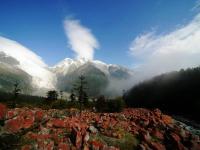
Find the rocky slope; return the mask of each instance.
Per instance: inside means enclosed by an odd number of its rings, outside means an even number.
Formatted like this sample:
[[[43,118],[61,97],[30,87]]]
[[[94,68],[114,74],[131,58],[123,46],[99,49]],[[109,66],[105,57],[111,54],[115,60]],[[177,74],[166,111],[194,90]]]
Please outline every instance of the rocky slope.
[[[145,109],[137,108],[139,109],[126,109],[120,113],[96,113],[89,111],[83,111],[81,115],[80,115],[78,110],[74,109],[66,110],[44,110],[37,108],[30,109],[28,108],[23,108],[7,109],[5,105],[0,104],[0,121],[1,119],[0,146],[3,149],[20,149],[24,150],[37,149],[42,149],[77,150],[81,149],[88,150],[132,150],[136,149],[147,150],[185,150],[189,149],[198,150],[200,149],[200,142],[198,133],[191,132],[171,117],[161,113],[158,109],[152,111]]]

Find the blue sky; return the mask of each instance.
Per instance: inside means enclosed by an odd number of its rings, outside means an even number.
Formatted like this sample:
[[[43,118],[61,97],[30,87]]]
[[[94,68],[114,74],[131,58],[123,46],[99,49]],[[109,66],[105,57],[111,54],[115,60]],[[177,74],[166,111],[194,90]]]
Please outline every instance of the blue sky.
[[[130,67],[132,67],[144,61],[147,57],[142,57],[130,54],[135,52],[142,39],[146,38],[149,43],[160,40],[161,36],[167,37],[177,30],[186,26],[197,16],[198,11],[193,9],[197,4],[197,1],[193,0],[112,0],[34,0],[0,0],[0,36],[2,36],[16,41],[30,49],[40,56],[49,65],[53,65],[67,57],[73,58],[77,55],[71,47],[69,43],[69,39],[64,23],[66,19],[78,21],[77,24],[84,29],[90,30],[89,34],[98,42],[98,46],[94,44],[91,49],[98,48],[94,52],[94,59],[100,60],[107,63],[118,64]],[[151,50],[161,46],[148,47],[142,44],[143,49]],[[164,43],[162,39],[160,43]],[[138,39],[139,42],[134,41]]]

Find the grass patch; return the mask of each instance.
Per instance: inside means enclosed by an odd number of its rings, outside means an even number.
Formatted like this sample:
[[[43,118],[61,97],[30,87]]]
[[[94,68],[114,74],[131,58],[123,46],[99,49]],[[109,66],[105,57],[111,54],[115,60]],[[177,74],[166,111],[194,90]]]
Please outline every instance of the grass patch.
[[[110,146],[114,146],[120,148],[120,150],[132,150],[136,149],[137,145],[139,144],[139,140],[136,137],[129,133],[125,132],[123,137],[119,139],[111,137],[108,137],[104,135],[100,134],[95,135],[91,135],[90,138],[91,141],[94,140],[100,141],[101,143],[105,143]]]

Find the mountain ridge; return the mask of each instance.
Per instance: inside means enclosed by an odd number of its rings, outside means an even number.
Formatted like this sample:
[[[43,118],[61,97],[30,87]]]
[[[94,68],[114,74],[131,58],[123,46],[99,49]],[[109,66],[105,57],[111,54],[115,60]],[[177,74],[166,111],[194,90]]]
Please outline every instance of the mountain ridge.
[[[34,94],[40,92],[44,90],[43,94],[48,90],[54,89],[59,90],[64,90],[68,89],[67,93],[72,86],[68,84],[74,84],[71,82],[76,82],[79,75],[83,74],[87,76],[89,84],[92,88],[106,89],[111,83],[113,84],[111,80],[117,80],[122,81],[127,79],[127,80],[133,76],[133,70],[117,65],[111,64],[107,64],[99,60],[91,60],[82,58],[80,59],[76,59],[66,58],[55,65],[51,67],[43,62],[42,58],[29,49],[17,42],[0,36],[0,63],[6,64],[8,68],[3,70],[6,72],[9,72],[10,68],[14,70],[17,69],[22,73],[20,74],[26,74],[28,80],[33,88],[35,89]],[[89,82],[94,82],[94,84],[97,84],[96,87]],[[105,94],[100,92],[97,94]],[[0,84],[2,87],[1,81]]]
[[[85,76],[88,83],[89,89],[89,93],[92,97],[93,96],[101,94],[112,95],[118,94],[117,95],[121,94],[121,90],[120,92],[111,92],[111,90],[107,90],[111,83],[112,84],[113,84],[112,80],[117,80],[123,82],[126,80],[130,79],[133,75],[133,71],[124,67],[116,65],[111,64],[107,64],[101,61],[97,60],[76,59],[73,59],[67,58],[60,62],[56,65],[51,68],[53,72],[57,75],[57,87],[62,90],[66,90],[68,91],[73,88],[73,83],[75,83],[80,75],[84,75]]]

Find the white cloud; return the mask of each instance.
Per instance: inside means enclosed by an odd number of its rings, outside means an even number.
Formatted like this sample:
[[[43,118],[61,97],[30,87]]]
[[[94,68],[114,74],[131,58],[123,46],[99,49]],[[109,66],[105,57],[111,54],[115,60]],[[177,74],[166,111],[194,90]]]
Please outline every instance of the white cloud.
[[[158,35],[154,32],[145,33],[135,38],[132,42],[129,51],[133,57],[138,59],[142,62],[138,68],[140,72],[141,70],[145,76],[150,76],[174,70],[178,70],[182,68],[194,67],[200,65],[200,13],[194,17],[194,19],[187,24],[167,34],[163,35]]]
[[[9,56],[13,57],[14,58],[20,62],[19,67],[26,72],[32,76],[33,76],[33,83],[36,85],[40,87],[47,88],[54,88],[53,82],[51,81],[55,80],[53,75],[49,70],[48,72],[47,66],[40,57],[33,52],[29,49],[17,42],[0,36],[0,52],[3,52]]]
[[[195,3],[194,7],[190,10],[194,11],[199,11],[200,9],[200,0],[197,0]]]
[[[99,46],[97,39],[95,38],[90,29],[87,28],[81,25],[79,20],[67,19],[64,22],[64,26],[66,35],[68,39],[68,43],[73,51],[75,52],[77,58],[93,59],[94,55],[94,50],[98,48]]]

